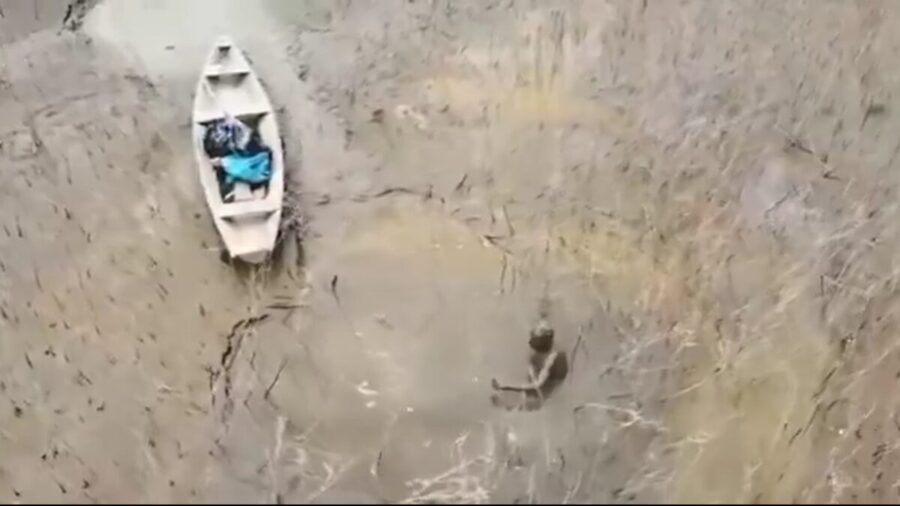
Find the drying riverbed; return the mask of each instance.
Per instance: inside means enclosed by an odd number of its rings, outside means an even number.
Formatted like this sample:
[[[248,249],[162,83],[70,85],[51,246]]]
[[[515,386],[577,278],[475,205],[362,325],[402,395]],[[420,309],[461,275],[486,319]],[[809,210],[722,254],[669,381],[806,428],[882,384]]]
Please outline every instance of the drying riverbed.
[[[900,362],[895,337],[897,212],[895,72],[883,65],[900,41],[890,30],[900,10],[887,0],[862,4],[756,0],[742,3],[455,1],[326,2],[181,0],[80,2],[0,0],[0,501],[369,501],[896,501],[896,401],[890,394]],[[189,134],[192,90],[209,43],[226,32],[247,52],[277,107],[286,142],[292,233],[274,264],[254,270],[225,264],[197,182]],[[551,320],[573,368],[566,386],[538,413],[500,413],[489,404],[491,378],[514,380],[524,373],[528,333],[541,300],[549,301]]]

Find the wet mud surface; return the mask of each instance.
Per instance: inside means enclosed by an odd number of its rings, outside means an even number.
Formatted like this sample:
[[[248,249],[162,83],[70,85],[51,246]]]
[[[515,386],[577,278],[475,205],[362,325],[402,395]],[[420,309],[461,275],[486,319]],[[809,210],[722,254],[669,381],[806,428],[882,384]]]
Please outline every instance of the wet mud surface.
[[[897,273],[895,85],[900,76],[886,65],[900,41],[890,30],[900,12],[891,2],[582,2],[474,1],[318,2],[159,1],[35,2],[30,11],[12,0],[0,0],[0,440],[0,501],[498,502],[503,501],[895,501],[897,353],[895,317]],[[285,240],[275,262],[257,270],[225,263],[197,181],[189,132],[191,92],[210,40],[227,32],[244,48],[279,110],[290,178]],[[509,413],[490,406],[490,379],[521,380],[526,370],[527,336],[542,300],[548,301],[560,348],[569,354],[571,373],[564,387],[537,413]]]

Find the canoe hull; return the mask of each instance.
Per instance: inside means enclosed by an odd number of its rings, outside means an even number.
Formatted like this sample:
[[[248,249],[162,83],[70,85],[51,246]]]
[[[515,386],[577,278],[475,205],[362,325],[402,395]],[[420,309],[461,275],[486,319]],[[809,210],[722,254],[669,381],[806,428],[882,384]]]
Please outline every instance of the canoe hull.
[[[284,168],[283,149],[274,109],[259,79],[241,52],[229,38],[221,38],[216,43],[210,53],[199,79],[194,99],[193,122],[193,141],[200,182],[216,227],[230,256],[253,264],[265,262],[275,248],[281,219],[284,189]],[[215,170],[203,147],[203,138],[207,124],[230,115],[258,129],[262,142],[272,150],[272,175],[267,188],[251,193],[249,187],[239,183],[236,188],[241,198],[227,203],[222,196]]]

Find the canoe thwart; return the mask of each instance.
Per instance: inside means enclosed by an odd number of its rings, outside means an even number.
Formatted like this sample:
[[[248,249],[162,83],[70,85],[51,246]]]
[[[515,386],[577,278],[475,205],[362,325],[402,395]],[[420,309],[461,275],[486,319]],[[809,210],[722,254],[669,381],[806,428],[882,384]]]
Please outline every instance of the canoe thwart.
[[[266,200],[248,200],[250,201],[235,202],[224,204],[215,214],[221,218],[234,218],[249,215],[270,214],[280,209],[280,203],[276,203]]]

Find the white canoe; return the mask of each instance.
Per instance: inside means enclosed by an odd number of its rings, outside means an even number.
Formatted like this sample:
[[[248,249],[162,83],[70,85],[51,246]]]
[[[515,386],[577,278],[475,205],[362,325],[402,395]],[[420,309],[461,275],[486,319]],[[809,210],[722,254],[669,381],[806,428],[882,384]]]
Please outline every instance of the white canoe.
[[[233,43],[230,38],[222,37],[215,44],[203,68],[194,97],[193,122],[193,138],[200,179],[214,222],[231,257],[251,263],[264,262],[275,247],[281,217],[284,188],[284,161],[280,133],[271,103],[259,79],[240,50]],[[262,141],[272,152],[272,176],[267,186],[251,191],[249,185],[239,182],[235,184],[233,201],[227,202],[223,200],[215,170],[203,147],[203,138],[206,127],[212,121],[225,117],[226,113],[252,126],[256,124]]]

